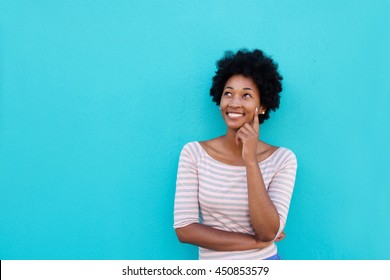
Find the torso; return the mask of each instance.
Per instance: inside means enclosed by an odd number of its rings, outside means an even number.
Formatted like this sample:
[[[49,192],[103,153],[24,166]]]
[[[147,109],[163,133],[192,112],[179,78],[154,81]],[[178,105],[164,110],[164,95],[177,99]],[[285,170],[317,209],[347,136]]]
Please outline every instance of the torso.
[[[232,151],[224,147],[223,140],[224,136],[221,136],[210,140],[199,142],[199,143],[207,153],[210,156],[216,160],[226,164],[237,166],[244,166],[245,164],[242,158],[241,154],[237,155]],[[261,162],[271,156],[279,147],[270,145],[266,143],[259,140],[257,148],[257,162]]]

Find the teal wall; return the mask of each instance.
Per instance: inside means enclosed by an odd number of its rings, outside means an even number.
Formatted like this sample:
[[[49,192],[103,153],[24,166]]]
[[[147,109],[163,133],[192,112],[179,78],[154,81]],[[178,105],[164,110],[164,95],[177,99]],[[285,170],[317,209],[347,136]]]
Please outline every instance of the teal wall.
[[[196,259],[198,251],[194,246],[179,244],[172,227],[177,160],[182,146],[189,141],[213,138],[225,132],[224,124],[208,93],[216,61],[226,49],[261,48],[276,60],[284,77],[284,90],[280,108],[261,128],[261,138],[269,143],[288,147],[295,151],[299,162],[296,185],[286,229],[287,238],[278,245],[284,259],[390,259],[390,244],[386,235],[390,230],[390,83],[390,2],[385,0],[341,1],[300,0],[292,1],[214,1],[48,0],[44,1],[2,0],[0,4],[0,259]]]

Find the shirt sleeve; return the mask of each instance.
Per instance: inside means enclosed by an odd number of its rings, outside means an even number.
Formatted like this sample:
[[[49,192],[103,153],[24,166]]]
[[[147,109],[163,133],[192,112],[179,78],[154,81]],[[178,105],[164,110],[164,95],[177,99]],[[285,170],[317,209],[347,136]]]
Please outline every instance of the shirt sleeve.
[[[268,188],[268,194],[270,198],[274,204],[279,214],[280,224],[278,232],[275,238],[282,232],[285,226],[289,209],[290,204],[295,182],[297,166],[297,160],[295,155],[292,151],[288,149],[284,149],[280,156],[279,156],[276,168],[276,172],[272,179]]]
[[[179,160],[176,184],[176,189],[174,205],[174,229],[186,226],[190,224],[199,222],[199,214],[198,191],[198,174],[196,158],[196,149],[193,142],[185,145],[181,152]]]

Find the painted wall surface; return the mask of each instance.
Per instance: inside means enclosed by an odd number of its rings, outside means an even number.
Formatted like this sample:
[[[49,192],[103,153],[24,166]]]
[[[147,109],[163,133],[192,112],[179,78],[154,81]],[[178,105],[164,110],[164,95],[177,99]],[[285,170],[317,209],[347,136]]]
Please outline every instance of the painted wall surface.
[[[390,229],[390,83],[390,2],[385,0],[341,1],[298,0],[294,1],[211,1],[53,0],[40,1],[4,0],[0,2],[0,259],[197,259],[197,247],[178,243],[172,226],[174,192],[178,157],[182,146],[189,141],[210,139],[224,133],[226,128],[208,94],[216,62],[227,49],[260,48],[277,60],[284,79],[281,106],[261,128],[261,139],[272,144],[290,148],[296,153],[299,164],[296,184],[286,228],[287,237],[278,246],[283,259],[390,259],[390,244],[386,236]]]

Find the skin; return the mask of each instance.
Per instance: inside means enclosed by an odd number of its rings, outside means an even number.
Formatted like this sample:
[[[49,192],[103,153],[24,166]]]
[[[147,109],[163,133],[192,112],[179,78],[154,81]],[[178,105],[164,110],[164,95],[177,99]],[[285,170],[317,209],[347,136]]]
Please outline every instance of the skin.
[[[256,249],[261,249],[271,245],[273,241],[281,241],[285,236],[284,231],[276,238],[276,234],[279,228],[279,215],[266,190],[258,163],[269,157],[278,147],[269,145],[259,140],[260,135],[258,115],[267,110],[261,104],[259,90],[251,78],[240,75],[234,75],[226,82],[220,105],[221,114],[227,126],[227,131],[225,135],[200,143],[209,155],[219,161],[230,165],[245,166],[247,177],[249,212],[252,225],[255,231],[255,235],[219,230],[202,224],[196,223],[176,229],[176,234],[181,242],[193,244],[201,247],[219,251],[230,251]]]

